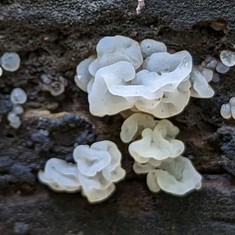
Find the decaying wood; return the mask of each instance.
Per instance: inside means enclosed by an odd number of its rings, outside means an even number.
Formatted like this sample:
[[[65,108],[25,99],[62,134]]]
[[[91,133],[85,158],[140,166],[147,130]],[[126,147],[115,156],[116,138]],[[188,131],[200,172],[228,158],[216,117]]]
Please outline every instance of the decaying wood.
[[[147,234],[235,234],[235,150],[234,146],[235,126],[234,120],[224,121],[219,113],[220,106],[235,94],[234,68],[221,77],[220,81],[211,85],[217,94],[212,99],[204,100],[191,99],[190,103],[183,113],[173,118],[172,122],[182,130],[178,138],[185,142],[186,147],[185,156],[189,157],[203,176],[203,189],[184,197],[176,197],[162,193],[155,195],[148,191],[144,176],[136,176],[132,170],[133,161],[128,154],[126,145],[120,142],[119,133],[123,118],[119,115],[101,118],[92,116],[89,112],[87,95],[76,87],[73,80],[76,66],[80,61],[94,53],[98,40],[105,35],[126,35],[139,41],[145,38],[151,38],[165,42],[169,49],[178,50],[186,49],[192,53],[195,64],[200,64],[209,54],[217,58],[222,49],[232,49],[235,42],[235,18],[233,1],[206,0],[190,1],[183,0],[177,1],[148,0],[141,14],[137,16],[135,12],[136,0],[128,1],[107,1],[53,0],[43,1],[39,0],[17,1],[4,0],[0,4],[0,54],[6,51],[16,51],[22,59],[21,68],[16,73],[5,73],[0,79],[0,234],[52,234],[64,235],[81,234],[88,235],[117,234],[139,235]],[[79,194],[56,194],[38,182],[36,176],[39,169],[43,167],[47,159],[55,157],[71,161],[74,143],[89,144],[101,139],[108,139],[116,142],[123,153],[123,166],[128,172],[126,180],[117,185],[117,189],[110,199],[100,204],[91,205]],[[25,112],[22,118],[22,127],[17,130],[11,129],[6,119],[7,114],[12,108],[9,99],[9,94],[14,87],[21,87],[28,93],[28,101],[24,106]],[[68,85],[62,95],[54,97],[39,87],[41,74],[49,74],[56,77],[62,76],[68,80]],[[48,136],[41,131],[46,129]]]

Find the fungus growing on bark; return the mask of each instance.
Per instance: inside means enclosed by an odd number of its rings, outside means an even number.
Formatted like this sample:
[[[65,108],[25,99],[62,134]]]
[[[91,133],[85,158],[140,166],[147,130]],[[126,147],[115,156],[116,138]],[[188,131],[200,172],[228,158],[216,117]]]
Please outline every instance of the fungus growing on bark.
[[[151,170],[147,176],[147,184],[149,188],[152,192],[157,192],[162,190],[168,193],[181,196],[186,194],[193,190],[197,190],[201,188],[201,182],[202,178],[200,174],[196,171],[192,164],[190,160],[181,156],[176,157],[178,158],[163,161],[159,167],[160,169]]]
[[[5,52],[2,56],[0,60],[0,64],[4,70],[11,72],[13,72],[19,69],[20,65],[20,58],[18,54],[14,52]]]
[[[114,182],[115,184],[125,177],[125,170],[121,166],[121,154],[116,145],[116,144],[110,141],[104,140],[93,144],[89,147],[88,145],[80,145],[75,148],[73,152],[73,157],[76,164],[68,163],[63,160],[52,158],[47,161],[44,171],[40,171],[38,175],[40,182],[41,182],[47,185],[52,189],[56,191],[75,192],[81,189],[83,196],[87,197],[88,201],[92,203],[102,201],[106,199],[114,192],[115,188]]]

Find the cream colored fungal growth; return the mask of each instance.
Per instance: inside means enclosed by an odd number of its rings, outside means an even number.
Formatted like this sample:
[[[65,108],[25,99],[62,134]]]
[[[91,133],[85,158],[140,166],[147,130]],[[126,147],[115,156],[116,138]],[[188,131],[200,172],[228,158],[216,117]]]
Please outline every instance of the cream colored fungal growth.
[[[141,113],[134,113],[126,119],[123,123],[121,127],[120,137],[121,139],[124,143],[128,143],[133,140],[136,139],[137,136],[140,136],[141,132],[146,128],[154,129],[158,122],[157,120],[154,120],[153,116],[147,114]]]
[[[38,176],[39,181],[44,184],[48,186],[53,190],[59,192],[74,192],[80,190],[80,184],[78,178],[78,172],[76,164],[68,163],[65,161],[60,159],[52,158],[51,158],[46,163],[44,171],[39,171]]]
[[[19,88],[14,88],[16,89],[13,89],[10,95],[10,99],[12,103],[16,105],[17,104],[24,104],[27,100],[27,95],[23,89]]]
[[[20,127],[21,123],[22,123],[20,118],[19,115],[21,115],[24,111],[23,107],[21,105],[25,103],[27,100],[27,95],[23,89],[19,88],[14,88],[16,89],[13,89],[10,95],[10,99],[13,105],[13,109],[10,113],[9,111],[7,118],[10,124],[10,126],[16,129]]]
[[[148,159],[150,160],[146,163],[140,163],[136,161],[135,161],[133,165],[133,169],[136,174],[146,174],[150,172],[152,170],[153,170],[161,164],[161,161],[160,161],[153,159]]]
[[[40,84],[42,89],[46,91],[48,91],[54,96],[58,96],[62,94],[65,90],[65,88],[67,85],[67,80],[61,76],[57,77],[53,77],[49,75],[43,74],[41,77],[41,79],[42,83]]]
[[[199,189],[201,186],[201,176],[193,167],[189,159],[180,156],[183,152],[185,147],[182,141],[175,139],[176,135],[179,133],[179,129],[173,125],[169,120],[162,120],[156,121],[153,116],[147,114],[135,113],[128,117],[124,122],[121,128],[120,136],[122,141],[126,143],[132,141],[129,146],[129,153],[134,159],[133,169],[136,174],[147,174],[147,185],[152,192],[157,192],[161,190],[176,195],[183,195],[195,189]]]
[[[230,119],[232,117],[234,120],[235,118],[235,97],[231,97],[229,101],[229,103],[223,104],[221,107],[220,112],[221,116],[225,119]]]
[[[192,164],[190,160],[181,156],[176,157],[178,158],[173,159],[169,159],[162,162],[158,169],[152,170],[148,173],[147,178],[147,184],[149,188],[152,192],[157,192],[162,190],[168,193],[181,196],[187,194],[193,190],[197,190],[201,188],[201,184],[202,178],[200,174],[196,171]]]
[[[166,92],[162,93],[162,96],[156,99],[152,100],[148,100],[141,98],[137,101],[135,105],[138,110],[151,114],[156,117],[159,118],[166,118],[177,115],[178,114],[183,111],[187,104],[188,104],[190,97],[190,90],[191,84],[188,80],[184,80],[186,81],[181,82],[175,90],[174,92]]]
[[[95,76],[95,73],[101,68],[115,63],[121,61],[127,61],[131,63],[134,67],[135,69],[139,68],[143,61],[139,44],[135,41],[127,37],[116,35],[118,36],[109,37],[105,37],[101,39],[97,45],[96,49],[97,53],[97,59],[91,62],[90,66],[89,67],[89,71],[92,76]]]
[[[190,54],[186,51],[182,51],[172,54],[165,52],[161,52],[152,54],[151,56],[146,58],[143,64],[143,69],[158,74],[158,83],[154,86],[158,86],[154,89],[158,90],[156,89],[162,88],[162,91],[173,92],[178,85],[183,81],[188,78],[192,69],[192,58]]]
[[[182,111],[189,101],[189,93],[190,83],[186,80],[190,73],[192,65],[190,55],[186,53],[179,53],[180,58],[177,60],[177,56],[173,57],[171,62],[175,67],[171,69],[165,66],[161,69],[160,67],[154,68],[157,71],[151,72],[147,70],[142,70],[136,74],[133,65],[128,62],[122,61],[98,70],[90,88],[88,97],[91,113],[97,116],[112,115],[127,109],[135,107],[140,111],[148,112],[159,118],[166,118],[177,114]],[[149,62],[147,62],[143,65],[150,69],[154,63],[150,57]],[[185,65],[187,64],[187,69],[181,69],[185,66],[183,61],[188,59],[189,60]],[[165,72],[168,69],[169,74]],[[171,57],[169,53],[169,61]],[[182,60],[182,64],[176,64],[181,62]],[[159,56],[159,63],[161,60]]]
[[[90,112],[97,116],[112,115],[118,113],[123,110],[133,107],[135,101],[134,94],[138,95],[144,93],[140,88],[135,91],[133,87],[129,86],[128,84],[130,80],[134,79],[135,75],[135,70],[133,66],[130,62],[122,61],[99,69],[95,76],[95,78],[91,87],[89,90],[88,100],[90,105]],[[122,96],[117,94],[122,93]],[[125,92],[126,97],[123,96]]]
[[[151,39],[146,39],[142,41],[141,40],[140,46],[142,55],[144,59],[150,56],[155,53],[162,52],[167,52],[167,48],[165,44],[161,42]]]
[[[76,70],[76,74],[74,78],[74,80],[77,86],[84,91],[87,92],[87,87],[89,82],[92,80],[93,76],[89,73],[88,69],[91,62],[95,60],[95,56],[92,56],[84,60],[77,66]]]
[[[213,71],[209,69],[201,67],[202,66],[194,66],[192,71],[190,75],[190,80],[192,84],[192,87],[190,95],[193,97],[200,98],[210,98],[214,95],[214,91],[209,84],[213,77]]]
[[[173,125],[170,121],[166,120],[160,120],[153,130],[149,128],[145,128],[141,134],[142,138],[133,142],[129,146],[129,151],[131,156],[139,163],[147,163],[151,159],[155,160],[160,161],[170,158],[174,158],[178,156],[183,153],[184,149],[184,145],[182,141],[175,139],[176,136],[179,132],[178,128]]]
[[[81,62],[77,67],[75,82],[83,91],[87,91],[90,110],[92,114],[98,116],[113,115],[125,110],[130,109],[149,113],[159,118],[167,118],[175,115],[181,112],[188,103],[190,95],[190,83],[188,79],[192,69],[192,57],[187,51],[183,51],[172,54],[166,52],[167,48],[163,43],[154,40],[148,39],[143,40],[140,45],[135,41],[129,38],[120,36],[102,38],[97,46],[97,58],[91,57]]]
[[[0,78],[2,76],[3,72],[2,68],[0,66]]]
[[[19,55],[17,53],[13,52],[5,52],[2,56],[0,60],[0,64],[4,70],[11,72],[13,72],[19,69],[20,65],[20,60],[21,62]]]
[[[229,67],[231,67],[235,65],[235,53],[234,51],[224,50],[222,52],[221,50],[220,56],[221,62],[225,65]]]
[[[125,170],[121,166],[121,154],[116,145],[116,144],[110,141],[104,140],[93,144],[89,147],[88,145],[80,145],[75,148],[73,153],[73,157],[76,164],[68,163],[66,161],[54,158],[48,160],[45,167],[44,171],[39,171],[38,176],[40,182],[46,184],[53,190],[59,192],[75,192],[81,190],[83,196],[87,197],[88,201],[92,203],[102,201],[106,199],[114,192],[115,188],[114,182],[115,184],[125,177]]]
[[[223,74],[227,73],[229,70],[231,68],[225,65],[221,62],[217,62],[219,63],[216,65],[216,72]]]
[[[116,145],[112,142],[107,140],[94,143],[90,146],[84,145],[77,146],[74,150],[73,156],[78,168],[79,174],[78,173],[79,180],[81,184],[82,190],[82,194],[87,197],[89,202],[93,202],[102,201],[108,197],[112,194],[115,188],[114,182],[115,183],[121,180],[125,177],[125,170],[121,166],[121,154]]]
[[[225,119],[230,119],[232,116],[231,111],[231,107],[230,103],[225,103],[227,104],[223,104],[221,107],[220,112],[221,116]]]
[[[126,119],[123,123],[121,127],[120,137],[122,141],[126,143],[131,142],[129,146],[129,150],[130,154],[136,161],[135,168],[141,171],[147,169],[152,166],[156,167],[160,164],[162,160],[169,158],[174,158],[180,155],[184,150],[184,146],[183,142],[176,139],[175,138],[179,132],[179,129],[175,126],[168,120],[155,120],[153,116],[147,114],[141,113],[134,113]],[[150,164],[151,166],[147,165]]]

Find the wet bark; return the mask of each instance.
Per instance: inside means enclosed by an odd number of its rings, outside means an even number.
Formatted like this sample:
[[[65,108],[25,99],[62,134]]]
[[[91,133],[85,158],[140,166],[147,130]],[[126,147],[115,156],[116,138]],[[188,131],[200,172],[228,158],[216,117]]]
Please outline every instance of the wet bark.
[[[234,76],[235,68],[220,76],[220,80],[211,84],[216,93],[212,99],[191,99],[190,103],[182,113],[170,120],[182,130],[178,138],[185,142],[186,148],[184,155],[190,158],[199,172],[203,174],[203,188],[185,197],[175,197],[162,192],[156,195],[148,191],[144,177],[135,175],[132,170],[133,161],[128,154],[127,146],[120,141],[119,134],[123,119],[119,115],[102,118],[92,116],[89,112],[87,94],[77,88],[73,80],[76,66],[80,61],[94,53],[98,40],[105,35],[126,35],[138,41],[147,38],[160,40],[173,50],[187,50],[192,54],[195,64],[199,64],[209,55],[218,58],[221,50],[232,49],[235,42],[235,1],[203,0],[192,1],[180,0],[147,0],[141,15],[137,16],[135,12],[137,1],[111,0],[86,1],[74,0],[43,1],[39,0],[2,0],[0,4],[0,55],[6,51],[18,52],[22,60],[20,69],[13,73],[4,73],[0,80],[0,234],[54,234],[63,235],[82,234],[86,235],[131,234],[235,234],[235,127],[234,120],[224,120],[220,115],[220,106],[234,96],[235,81]],[[123,166],[127,171],[127,178],[117,185],[117,189],[110,199],[98,205],[91,205],[79,194],[59,194],[52,192],[37,181],[37,173],[49,158],[56,157],[71,161],[74,143],[89,144],[101,139],[108,139],[116,142],[123,153]],[[24,106],[25,112],[22,118],[23,125],[17,130],[12,129],[7,121],[6,115],[12,108],[9,97],[10,92],[15,87],[21,87],[27,92],[28,100]],[[55,77],[63,76],[68,82],[65,92],[56,98],[40,88],[40,77],[43,73]],[[45,136],[41,130],[47,130],[49,134]]]

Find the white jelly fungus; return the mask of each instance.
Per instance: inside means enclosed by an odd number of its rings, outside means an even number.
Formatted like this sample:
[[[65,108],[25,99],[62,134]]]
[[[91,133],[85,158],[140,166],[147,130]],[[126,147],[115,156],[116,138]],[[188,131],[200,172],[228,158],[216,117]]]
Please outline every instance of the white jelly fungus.
[[[193,190],[197,190],[201,188],[201,184],[202,178],[200,174],[196,171],[192,164],[190,160],[184,157],[180,156],[176,158],[168,160],[162,162],[158,169],[152,170],[148,173],[147,178],[147,184],[149,188],[152,192],[157,192],[162,190],[168,193],[181,196],[186,194]]]
[[[152,129],[157,125],[158,121],[154,120],[155,119],[151,116],[147,114],[141,113],[135,113],[131,115],[123,122],[123,123],[121,127],[120,137],[121,139],[124,143],[128,143],[133,140],[138,136],[140,136],[140,135],[145,128],[149,128]]]
[[[41,77],[42,83],[40,84],[43,90],[48,91],[54,96],[58,96],[62,94],[65,90],[65,88],[67,85],[67,80],[61,76],[55,77],[53,77],[49,75],[43,74]]]
[[[102,201],[106,199],[114,192],[115,188],[114,183],[118,182],[125,177],[125,170],[121,166],[121,154],[116,145],[116,144],[110,141],[105,140],[92,144],[91,146],[85,145],[78,145],[73,152],[73,156],[75,164],[68,163],[65,161],[58,159],[49,159],[46,164],[44,171],[40,171],[38,177],[41,182],[48,185],[50,188],[56,191],[75,192],[81,189],[83,196],[87,197],[88,201],[92,203]]]
[[[20,127],[21,123],[21,121],[19,117],[16,112],[11,111],[10,113],[9,111],[7,118],[11,126],[16,129]]]
[[[228,72],[230,68],[231,67],[229,67],[224,64],[220,62],[216,65],[216,71],[219,73],[223,74]]]
[[[220,55],[220,59],[223,64],[229,67],[231,67],[235,65],[235,53],[234,51],[224,50],[222,51],[221,51]]]
[[[13,105],[13,108],[11,112],[9,112],[7,118],[11,126],[16,129],[20,127],[21,123],[22,123],[20,117],[18,116],[24,112],[24,111],[23,107],[21,105],[25,103],[27,100],[27,95],[23,89],[19,88],[14,88],[16,89],[13,89],[10,95],[10,99]]]
[[[189,101],[190,96],[201,98],[206,98],[211,97],[214,92],[208,83],[212,78],[213,72],[207,69],[200,69],[199,75],[194,76],[192,61],[192,57],[187,51],[183,51],[172,53],[168,53],[165,44],[151,39],[146,39],[139,43],[127,37],[117,35],[112,37],[105,37],[100,40],[96,47],[97,55],[84,60],[77,66],[76,75],[74,79],[77,86],[88,93],[88,97],[90,112],[94,115],[98,116],[113,115],[128,109],[151,114],[158,118],[167,118],[179,114],[185,108]],[[191,90],[192,85],[194,86]]]
[[[174,158],[178,156],[183,153],[184,149],[184,145],[182,141],[175,139],[175,138],[179,131],[178,128],[173,125],[170,121],[166,120],[160,120],[153,130],[149,128],[145,128],[141,134],[142,138],[133,142],[129,145],[129,152],[132,157],[139,163],[145,163],[149,162],[149,159],[153,159],[159,161],[169,158]]]
[[[222,105],[220,111],[221,116],[225,119],[230,119],[232,117],[234,120],[235,118],[235,97],[231,97],[228,103]]]
[[[17,88],[13,89],[10,95],[11,102],[14,104],[24,104],[27,100],[27,96],[24,90],[20,88]]]
[[[188,103],[191,96],[199,98],[208,98],[214,96],[214,91],[208,83],[212,80],[214,70],[219,66],[217,60],[212,58],[208,59],[200,66],[193,66],[192,56],[186,50],[178,52],[169,51],[164,43],[150,39],[146,39],[139,43],[134,40],[124,36],[103,37],[96,46],[96,54],[80,62],[77,67],[74,81],[79,88],[88,93],[89,109],[92,114],[98,116],[112,115],[122,112],[127,118],[122,125],[120,136],[123,143],[130,143],[128,149],[130,154],[134,159],[133,169],[138,174],[147,174],[147,184],[150,190],[154,192],[163,191],[177,195],[183,195],[193,190],[201,188],[201,175],[197,173],[189,159],[181,156],[185,147],[183,142],[175,138],[179,131],[169,120],[156,120],[155,118],[168,118],[181,113]],[[59,164],[55,162],[44,171],[46,177],[41,177],[41,181],[57,191],[74,191],[81,190],[82,195],[86,197],[90,203],[100,202],[108,198],[115,189],[115,183],[123,179],[126,171],[121,167],[121,153],[113,142],[105,140],[90,145],[79,145],[74,149],[73,156],[75,163],[69,166],[67,174],[62,168],[67,168],[66,161]],[[50,79],[44,78],[43,82],[47,87],[51,83]],[[61,180],[61,186],[57,179],[57,175]],[[72,187],[71,176],[75,181]],[[59,175],[54,173],[55,169]]]
[[[154,53],[163,52],[167,52],[167,48],[165,44],[161,42],[150,39],[147,39],[143,40],[140,44],[141,52],[144,59],[150,56]]]
[[[214,95],[214,91],[209,84],[213,77],[213,71],[209,69],[198,66],[194,66],[192,71],[190,75],[190,80],[192,83],[191,95],[192,97],[201,98],[210,98]]]
[[[11,72],[13,72],[19,69],[20,65],[20,58],[18,54],[14,52],[5,52],[2,56],[0,62],[1,60],[1,65],[4,70]]]
[[[39,181],[44,184],[48,185],[52,190],[59,192],[72,192],[80,190],[80,184],[77,177],[78,171],[76,165],[71,163],[67,163],[66,161],[60,159],[52,158],[47,161],[47,162],[45,166],[44,171],[39,171],[38,176]]]
[[[127,61],[131,63],[134,67],[135,69],[139,68],[143,61],[139,44],[135,41],[134,40],[127,37],[116,35],[118,36],[109,37],[105,37],[101,39],[98,43],[96,48],[97,54],[97,58],[93,61],[91,63],[89,67],[89,73],[93,76],[95,76],[95,73],[101,68],[112,64],[121,61]]]
[[[76,76],[75,74],[74,80],[77,86],[84,91],[87,92],[87,86],[90,81],[91,81],[93,77],[92,76],[89,72],[88,70],[89,66],[90,65],[93,60],[94,62],[95,57],[93,56],[90,57],[84,60],[77,66],[76,71]]]
[[[227,104],[223,104],[221,107],[220,112],[221,116],[225,119],[230,119],[232,116],[231,111],[231,107],[229,103],[225,103]]]

